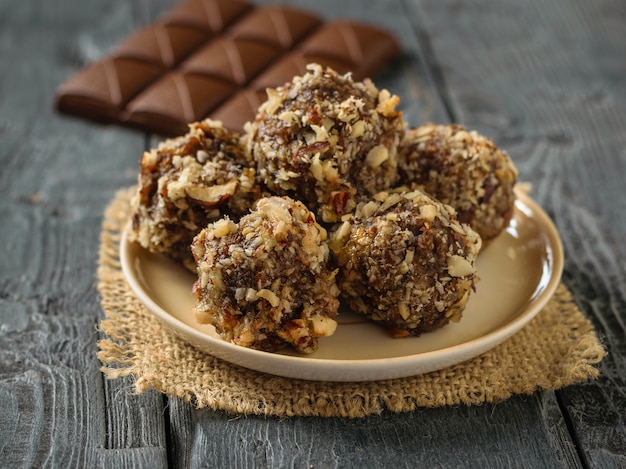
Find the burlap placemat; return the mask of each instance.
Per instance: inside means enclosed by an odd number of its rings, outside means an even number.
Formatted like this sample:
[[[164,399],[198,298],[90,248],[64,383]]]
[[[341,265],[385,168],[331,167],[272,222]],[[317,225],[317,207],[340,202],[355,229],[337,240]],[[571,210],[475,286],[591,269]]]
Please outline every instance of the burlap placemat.
[[[326,416],[359,417],[380,413],[384,410],[395,412],[411,411],[418,407],[434,407],[463,404],[479,404],[503,400],[515,394],[530,394],[537,390],[554,390],[599,376],[597,366],[606,353],[590,323],[579,311],[566,287],[560,285],[550,302],[524,329],[502,344],[472,360],[441,370],[413,377],[373,382],[343,383],[296,380],[269,375],[236,366],[195,349],[166,329],[150,314],[129,289],[120,267],[119,246],[122,230],[128,220],[130,190],[121,190],[105,211],[99,253],[98,286],[106,319],[101,321],[100,327],[105,336],[99,343],[98,357],[104,365],[101,369],[109,379],[132,375],[137,394],[152,388],[169,395],[181,398],[200,408],[207,407],[236,413],[286,416]]]

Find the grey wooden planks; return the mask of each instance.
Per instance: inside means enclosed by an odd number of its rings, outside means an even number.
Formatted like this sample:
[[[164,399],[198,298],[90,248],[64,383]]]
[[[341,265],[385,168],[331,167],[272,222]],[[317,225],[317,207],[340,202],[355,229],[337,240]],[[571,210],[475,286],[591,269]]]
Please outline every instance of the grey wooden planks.
[[[144,136],[111,128],[101,128],[55,115],[52,106],[55,86],[84,63],[101,54],[135,26],[129,2],[79,2],[43,2],[0,2],[0,163],[1,216],[0,331],[0,394],[4,412],[0,429],[0,467],[121,467],[118,461],[133,461],[144,467],[164,467],[167,463],[163,425],[151,424],[155,419],[163,422],[163,399],[153,392],[136,398],[127,393],[128,384],[105,384],[96,358],[97,320],[101,313],[94,281],[101,213],[117,188],[134,180],[135,163],[144,146]]]
[[[496,406],[466,407],[451,409],[424,409],[404,415],[386,414],[360,419],[341,419],[301,418],[281,419],[257,417],[235,417],[223,413],[189,409],[177,401],[171,407],[171,414],[181,426],[174,456],[178,467],[363,467],[372,468],[407,467],[581,467],[576,451],[562,422],[562,416],[551,393],[523,398],[514,398]]]
[[[571,289],[578,304],[595,325],[609,348],[609,354],[602,364],[602,376],[598,381],[568,388],[558,393],[584,464],[594,467],[626,467],[626,443],[624,381],[626,374],[626,248],[623,242],[626,226],[622,213],[626,205],[626,195],[622,182],[626,169],[626,82],[623,78],[626,65],[621,50],[626,42],[626,3],[606,1],[590,3],[574,1],[535,2],[505,1],[490,9],[487,1],[458,3],[452,10],[446,2],[415,2],[416,11],[429,20],[424,25],[439,65],[444,72],[447,92],[458,120],[489,135],[510,152],[520,169],[522,179],[533,183],[532,196],[552,215],[563,239],[566,261],[564,281]]]
[[[94,283],[99,228],[102,212],[116,189],[132,183],[146,141],[143,135],[112,127],[103,127],[56,115],[51,106],[55,86],[79,67],[103,54],[137,25],[147,23],[172,3],[165,0],[32,2],[0,1],[0,218],[0,401],[5,409],[0,417],[0,466],[21,467],[347,467],[482,466],[491,467],[617,467],[625,462],[623,381],[626,349],[624,334],[624,246],[620,241],[626,230],[621,214],[626,203],[621,187],[626,159],[624,152],[626,102],[624,60],[618,60],[626,31],[623,1],[607,0],[593,5],[580,2],[483,2],[373,1],[294,1],[327,17],[338,15],[373,21],[395,31],[405,46],[405,56],[376,81],[400,95],[407,120],[412,124],[455,119],[492,137],[514,156],[524,179],[533,182],[533,195],[553,216],[563,235],[567,257],[565,279],[581,306],[603,334],[611,352],[602,365],[603,377],[597,382],[480,407],[422,410],[402,415],[386,414],[361,420],[237,417],[207,410],[195,410],[183,402],[151,392],[138,396],[130,395],[131,379],[104,382],[95,354],[96,324],[101,313]]]

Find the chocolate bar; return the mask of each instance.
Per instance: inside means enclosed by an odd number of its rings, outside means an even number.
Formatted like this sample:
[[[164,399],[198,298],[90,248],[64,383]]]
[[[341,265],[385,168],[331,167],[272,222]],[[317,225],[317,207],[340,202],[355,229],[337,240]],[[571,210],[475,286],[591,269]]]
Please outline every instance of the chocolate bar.
[[[258,106],[266,99],[265,88],[279,86],[304,73],[308,63],[315,62],[332,68],[341,73],[351,72],[354,78],[359,80],[375,74],[401,50],[393,35],[375,26],[350,20],[324,21],[314,13],[288,6],[270,5],[257,7],[243,0],[187,0],[176,5],[151,24],[139,30],[121,42],[109,55],[79,71],[58,87],[55,102],[58,111],[103,123],[113,123],[167,136],[175,136],[186,132],[188,123],[208,117],[222,121],[227,128],[239,131],[247,121],[254,119]]]

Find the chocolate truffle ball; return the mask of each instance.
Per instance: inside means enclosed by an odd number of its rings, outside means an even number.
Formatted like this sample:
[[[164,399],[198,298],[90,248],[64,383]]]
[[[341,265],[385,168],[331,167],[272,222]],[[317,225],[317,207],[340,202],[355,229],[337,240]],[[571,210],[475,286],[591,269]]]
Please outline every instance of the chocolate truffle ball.
[[[309,65],[307,73],[276,89],[268,89],[268,100],[261,106],[254,122],[246,128],[252,153],[257,165],[257,171],[269,190],[281,195],[287,195],[306,204],[323,222],[335,222],[355,208],[356,196],[373,194],[394,185],[398,181],[397,162],[397,148],[404,126],[400,112],[395,109],[400,99],[385,90],[379,91],[369,79],[356,83],[349,74],[340,75],[331,69],[324,69],[318,65]]]
[[[224,129],[219,122],[206,120],[191,124],[188,134],[161,142],[157,148],[145,153],[142,158],[137,191],[131,202],[132,222],[129,239],[138,242],[151,252],[162,253],[195,271],[195,264],[189,247],[194,237],[211,221],[219,219],[225,214],[237,217],[247,212],[253,203],[258,190],[255,180],[255,168],[250,157],[241,141],[240,134]]]
[[[446,204],[450,205],[456,209],[459,221],[469,224],[487,242],[498,236],[507,226],[512,215],[515,199],[514,188],[519,174],[509,156],[495,145],[493,141],[475,132],[456,124],[442,125],[430,124],[407,130],[399,148],[399,165],[402,183],[412,188],[419,188]]]
[[[388,330],[393,337],[413,336],[442,327],[451,321],[459,321],[477,279],[475,261],[481,245],[481,238],[469,226],[457,222],[453,209],[420,191],[406,193],[382,192],[366,203],[359,204],[354,215],[339,225],[331,234],[330,246],[339,265],[338,282],[342,297],[353,310],[365,315]]]
[[[339,305],[335,274],[327,265],[329,255],[325,229],[315,222],[315,217],[302,203],[286,197],[273,196],[260,199],[253,210],[235,223],[227,217],[208,225],[195,239],[192,246],[197,265],[198,279],[194,286],[196,296],[195,315],[199,323],[212,324],[223,339],[242,346],[269,351],[277,350],[288,345],[303,353],[310,353],[316,350],[319,337],[333,335],[337,324],[333,317],[337,315]]]

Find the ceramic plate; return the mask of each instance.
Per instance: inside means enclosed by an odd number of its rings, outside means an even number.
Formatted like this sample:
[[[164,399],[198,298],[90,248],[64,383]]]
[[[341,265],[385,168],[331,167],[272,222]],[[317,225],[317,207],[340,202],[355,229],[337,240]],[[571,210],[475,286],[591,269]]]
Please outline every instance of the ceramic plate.
[[[291,378],[333,381],[366,381],[396,378],[426,373],[468,360],[492,348],[517,332],[533,318],[547,302],[559,283],[563,264],[562,246],[556,229],[544,211],[525,194],[519,193],[513,217],[507,230],[481,252],[477,262],[479,277],[476,293],[471,296],[461,321],[418,337],[395,339],[389,337],[384,330],[349,311],[342,311],[338,317],[339,326],[334,336],[319,339],[319,351],[305,356],[292,352],[270,353],[245,348],[221,340],[212,326],[195,324],[192,311],[194,300],[191,290],[195,278],[190,272],[159,255],[152,254],[123,237],[121,245],[121,260],[124,273],[131,288],[152,314],[187,342],[217,357],[250,369]]]

